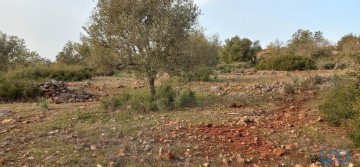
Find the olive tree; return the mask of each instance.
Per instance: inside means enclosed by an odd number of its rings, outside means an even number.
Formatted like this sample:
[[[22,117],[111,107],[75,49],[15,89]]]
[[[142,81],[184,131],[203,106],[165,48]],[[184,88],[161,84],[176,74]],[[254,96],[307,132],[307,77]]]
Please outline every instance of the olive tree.
[[[16,36],[7,35],[7,34],[0,32],[0,71],[6,71],[20,65],[27,65],[43,63],[50,63],[50,60],[40,57],[37,52],[31,51],[29,50],[26,45],[24,40]]]
[[[126,65],[132,65],[139,75],[147,79],[152,99],[154,99],[156,94],[155,87],[155,79],[159,73],[165,71],[179,59],[183,54],[182,48],[188,37],[190,32],[194,29],[197,24],[197,19],[200,13],[198,8],[192,0],[104,0],[99,0],[96,8],[87,27],[85,28],[88,33],[93,44],[112,50],[116,53],[118,58]]]
[[[319,51],[324,51],[324,49],[327,49],[331,45],[329,41],[324,37],[322,32],[320,31],[312,32],[308,30],[303,30],[301,29],[299,30],[293,34],[292,39],[288,41],[287,50],[288,54],[303,56],[310,57],[314,55],[319,53]]]
[[[235,36],[234,38],[224,40],[226,44],[223,48],[221,52],[221,56],[223,61],[227,63],[236,62],[250,62],[255,63],[256,61],[256,54],[260,51],[261,51],[260,41],[254,41],[254,42],[247,38],[245,38],[241,39],[239,36]]]
[[[76,64],[84,64],[86,63],[86,59],[90,56],[90,53],[91,47],[85,36],[82,36],[81,38],[81,42],[78,42],[68,41],[63,48],[64,49],[60,52],[58,54],[56,57],[56,62],[60,63],[73,65]]]

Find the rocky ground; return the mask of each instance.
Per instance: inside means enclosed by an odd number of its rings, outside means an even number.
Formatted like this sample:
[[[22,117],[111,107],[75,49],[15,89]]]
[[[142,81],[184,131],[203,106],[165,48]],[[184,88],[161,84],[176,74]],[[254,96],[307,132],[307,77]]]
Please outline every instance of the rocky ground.
[[[322,150],[328,151],[333,148],[344,149],[350,151],[351,161],[345,166],[360,166],[360,150],[356,149],[348,139],[344,128],[331,127],[324,122],[318,110],[318,106],[331,81],[331,75],[342,73],[338,71],[288,72],[250,72],[219,75],[217,81],[209,82],[193,82],[186,85],[196,91],[199,99],[199,106],[178,111],[164,112],[155,112],[146,114],[134,113],[126,111],[107,112],[100,108],[97,98],[115,95],[145,87],[145,83],[128,76],[108,77],[100,77],[89,81],[72,83],[64,83],[57,81],[42,84],[45,94],[49,98],[58,97],[63,93],[70,93],[70,97],[76,100],[68,99],[61,104],[51,104],[48,110],[41,108],[38,103],[28,104],[0,104],[0,166],[144,166],[270,166],[289,166],[302,167],[309,166],[313,167],[322,166],[320,154]],[[86,92],[90,97],[83,100],[77,100],[78,92]],[[293,92],[288,90],[289,85],[293,85]],[[333,166],[340,165],[334,161]],[[174,85],[180,84],[174,81]]]

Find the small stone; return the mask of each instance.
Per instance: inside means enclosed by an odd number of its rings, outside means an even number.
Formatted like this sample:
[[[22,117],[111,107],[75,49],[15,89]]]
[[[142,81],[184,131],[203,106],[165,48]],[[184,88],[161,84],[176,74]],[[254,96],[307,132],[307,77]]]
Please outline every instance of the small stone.
[[[274,154],[278,157],[280,157],[285,154],[285,150],[281,148],[276,148],[273,150],[273,154]]]
[[[203,166],[205,167],[209,167],[209,163],[204,163]]]
[[[159,158],[162,159],[164,154],[163,148],[162,146],[159,150]]]
[[[171,150],[168,150],[167,155],[166,156],[167,160],[172,160],[173,158],[173,154]]]
[[[314,163],[313,163],[309,166],[312,167],[319,167]]]
[[[102,167],[102,165],[98,164],[97,163],[96,167]]]
[[[111,161],[108,166],[109,167],[115,167],[115,163]]]
[[[226,165],[228,165],[230,163],[229,159],[225,158],[224,157],[222,162]]]
[[[150,151],[151,147],[150,145],[146,145],[144,151]]]
[[[341,151],[340,154],[341,156],[345,156],[349,153],[346,151]]]
[[[91,145],[90,149],[92,150],[96,150],[97,149],[96,145]]]
[[[296,164],[295,167],[302,167],[302,165],[298,164]]]
[[[0,165],[5,165],[5,161],[6,162],[4,158],[0,158]]]
[[[239,157],[238,159],[237,157],[237,162],[241,164],[244,164],[245,163],[245,159]]]
[[[354,167],[354,165],[355,164],[351,163],[347,166],[350,167]]]
[[[15,122],[15,120],[13,119],[6,119],[1,122],[3,124],[7,124]]]

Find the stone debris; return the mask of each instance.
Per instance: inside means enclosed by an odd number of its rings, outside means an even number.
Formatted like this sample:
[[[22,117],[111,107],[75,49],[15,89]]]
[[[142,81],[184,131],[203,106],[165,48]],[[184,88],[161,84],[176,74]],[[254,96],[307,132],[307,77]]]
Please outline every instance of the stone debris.
[[[81,91],[72,90],[68,89],[68,84],[62,81],[59,81],[53,80],[50,82],[46,82],[39,84],[39,87],[42,92],[43,97],[47,98],[49,103],[53,103],[57,104],[66,103],[87,102],[97,101],[99,99],[93,95],[92,94]]]
[[[12,115],[12,113],[9,109],[5,109],[4,107],[4,109],[0,109],[0,116],[7,116]]]
[[[274,84],[270,85],[262,83],[257,83],[253,85],[251,85],[247,87],[246,88],[246,89],[253,90],[257,90],[256,94],[260,94],[273,93],[282,93],[284,88],[286,84],[285,82],[275,82]]]

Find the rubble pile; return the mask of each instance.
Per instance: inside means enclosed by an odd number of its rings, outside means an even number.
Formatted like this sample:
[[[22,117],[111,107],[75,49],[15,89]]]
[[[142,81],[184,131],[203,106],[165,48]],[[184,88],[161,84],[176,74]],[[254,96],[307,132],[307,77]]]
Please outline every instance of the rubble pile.
[[[47,98],[49,103],[53,103],[57,104],[66,103],[87,102],[97,101],[98,99],[93,95],[92,94],[81,91],[72,90],[68,89],[68,86],[66,82],[53,80],[50,82],[45,82],[38,85],[39,88],[42,92],[43,97]]]

